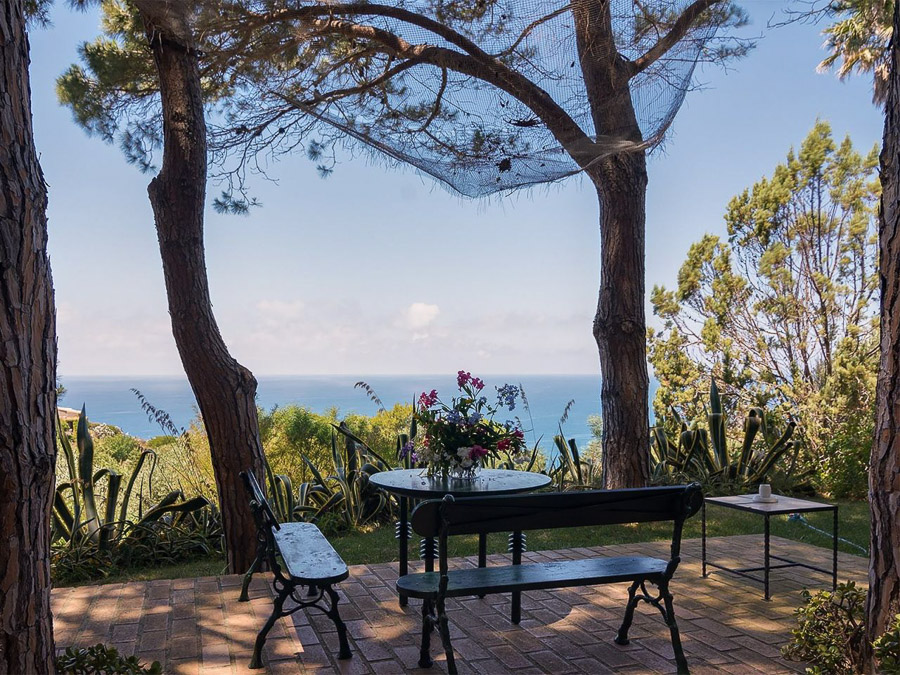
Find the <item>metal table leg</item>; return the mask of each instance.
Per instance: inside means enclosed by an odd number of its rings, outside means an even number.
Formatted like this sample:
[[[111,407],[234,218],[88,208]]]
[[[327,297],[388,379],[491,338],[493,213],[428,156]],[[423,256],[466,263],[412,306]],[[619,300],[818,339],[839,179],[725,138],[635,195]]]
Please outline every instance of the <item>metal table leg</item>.
[[[521,565],[522,553],[525,549],[526,543],[525,535],[519,530],[510,534],[509,539],[509,549],[512,554],[512,561],[513,565]],[[513,591],[511,601],[511,621],[515,624],[519,624],[521,619],[521,591]]]
[[[833,510],[833,569],[832,573],[833,591],[835,591],[837,586],[837,576],[838,554],[838,506],[835,506]]]
[[[704,500],[701,511],[701,553],[702,577],[707,578],[707,567],[706,563],[707,559],[706,550],[707,525],[706,516],[706,504]]]
[[[399,541],[399,576],[404,576],[408,574],[408,547],[409,533],[408,510],[408,498],[404,496],[399,496],[400,520],[397,524],[395,536]],[[408,605],[408,597],[401,593],[399,597],[401,607]]]
[[[478,551],[478,567],[482,568],[486,567],[487,534],[479,534]],[[477,596],[482,599],[485,597],[485,593]]]
[[[764,516],[764,599],[769,602],[770,599],[770,517],[767,512]]]

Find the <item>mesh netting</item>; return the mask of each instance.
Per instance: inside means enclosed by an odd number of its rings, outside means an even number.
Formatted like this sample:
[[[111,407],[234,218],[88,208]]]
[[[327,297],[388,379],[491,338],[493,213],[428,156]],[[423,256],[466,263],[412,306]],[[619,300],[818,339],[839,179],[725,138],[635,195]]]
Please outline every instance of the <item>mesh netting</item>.
[[[476,78],[422,63],[397,74],[377,95],[356,96],[305,108],[309,113],[348,134],[353,139],[435,177],[462,194],[474,197],[560,179],[581,170],[533,111],[512,96]],[[438,19],[466,36],[487,53],[497,55],[544,90],[596,144],[595,157],[629,148],[651,150],[659,144],[689,89],[694,69],[716,29],[716,20],[703,21],[643,71],[632,76],[627,90],[640,130],[639,138],[618,139],[614,129],[596,129],[579,59],[572,5],[584,2],[602,9],[603,3],[589,0],[508,0],[452,3],[433,0],[407,0],[394,5]],[[635,60],[648,52],[672,26],[674,20],[690,3],[684,0],[612,0],[610,10],[616,51],[625,59]],[[397,19],[374,16],[355,16],[347,20],[387,30],[413,45],[425,44],[462,51],[432,32]],[[605,16],[599,10],[589,21],[601,23]],[[610,31],[590,31],[593,40]],[[613,104],[609,101],[595,101],[595,107]],[[473,21],[471,12],[483,14]]]

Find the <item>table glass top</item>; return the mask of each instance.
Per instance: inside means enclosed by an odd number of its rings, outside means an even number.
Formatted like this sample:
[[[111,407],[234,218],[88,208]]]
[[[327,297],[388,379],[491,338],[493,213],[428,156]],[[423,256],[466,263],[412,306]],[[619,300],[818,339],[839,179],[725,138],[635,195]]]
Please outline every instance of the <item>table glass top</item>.
[[[497,495],[529,492],[547,486],[550,482],[550,477],[542,474],[525,471],[488,469],[482,469],[473,481],[460,481],[448,478],[428,477],[423,468],[380,472],[372,475],[369,480],[377,486],[393,493],[421,499],[449,494],[456,496]]]

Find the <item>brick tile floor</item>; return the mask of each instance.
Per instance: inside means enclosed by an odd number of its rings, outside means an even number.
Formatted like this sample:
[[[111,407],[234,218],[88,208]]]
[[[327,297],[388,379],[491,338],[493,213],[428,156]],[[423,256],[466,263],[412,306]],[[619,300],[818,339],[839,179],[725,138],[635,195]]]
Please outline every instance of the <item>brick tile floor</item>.
[[[271,611],[271,588],[264,574],[254,578],[250,603],[238,603],[240,576],[209,577],[54,589],[52,599],[57,648],[106,643],[145,662],[160,661],[165,672],[181,675],[232,675],[251,672],[248,667],[255,635]],[[629,646],[612,643],[624,609],[626,584],[524,593],[521,624],[509,623],[510,597],[503,595],[449,601],[448,610],[459,672],[491,675],[509,673],[674,673],[674,662],[667,630],[656,610],[642,603],[636,614]],[[800,589],[830,588],[830,578],[798,567],[772,571],[772,602],[763,602],[761,584],[716,572],[705,580],[700,575],[700,540],[687,540],[683,546],[683,560],[671,586],[686,656],[694,673],[803,673],[803,665],[782,660],[779,652],[794,624],[793,610],[801,602]],[[336,661],[337,639],[333,624],[314,610],[304,610],[278,622],[269,634],[264,655],[268,673],[403,673],[417,669],[421,603],[414,601],[400,609],[393,586],[397,576],[397,563],[353,566],[350,578],[340,585],[342,614],[347,624],[354,658],[348,661]],[[762,536],[750,535],[709,539],[709,559],[733,566],[743,566],[761,558]],[[525,554],[525,562],[601,555],[642,554],[666,558],[668,543],[656,542]],[[830,551],[773,536],[773,552],[830,568]],[[866,583],[866,559],[840,554],[838,579]],[[432,639],[433,672],[447,672],[439,639]],[[473,559],[458,559],[457,566],[475,565]],[[489,563],[504,561],[506,556],[489,556]]]

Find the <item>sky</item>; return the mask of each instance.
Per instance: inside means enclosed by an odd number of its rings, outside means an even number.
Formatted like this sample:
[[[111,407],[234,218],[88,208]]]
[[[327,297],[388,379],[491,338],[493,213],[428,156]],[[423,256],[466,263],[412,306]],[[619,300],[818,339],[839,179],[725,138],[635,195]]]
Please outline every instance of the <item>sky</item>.
[[[551,186],[474,201],[456,196],[409,169],[391,169],[363,158],[344,157],[327,180],[319,177],[313,163],[298,155],[270,168],[275,182],[259,180],[251,188],[263,206],[242,217],[206,213],[206,256],[215,315],[232,355],[257,374],[428,374],[469,370],[476,374],[597,373],[600,367],[591,330],[599,283],[599,211],[593,186],[578,177]],[[183,375],[171,332],[160,259],[146,187],[151,177],[126,163],[118,148],[86,135],[56,101],[55,80],[77,58],[77,46],[98,34],[97,13],[78,14],[57,2],[52,28],[31,30],[31,75],[35,137],[48,188],[49,246],[57,300],[60,373],[65,376]],[[729,199],[772,171],[792,146],[798,146],[818,118],[830,122],[836,139],[849,135],[859,151],[868,151],[882,136],[883,118],[871,102],[871,79],[861,76],[845,81],[815,71],[823,56],[821,26],[797,24],[775,29],[766,26],[785,6],[776,0],[743,2],[752,22],[746,34],[760,37],[755,51],[726,70],[708,66],[697,70],[698,90],[689,93],[662,151],[650,157],[647,202],[646,286],[673,286],[689,245],[706,233],[725,234],[723,215]],[[648,324],[657,326],[648,302]],[[221,188],[210,183],[210,200]]]

